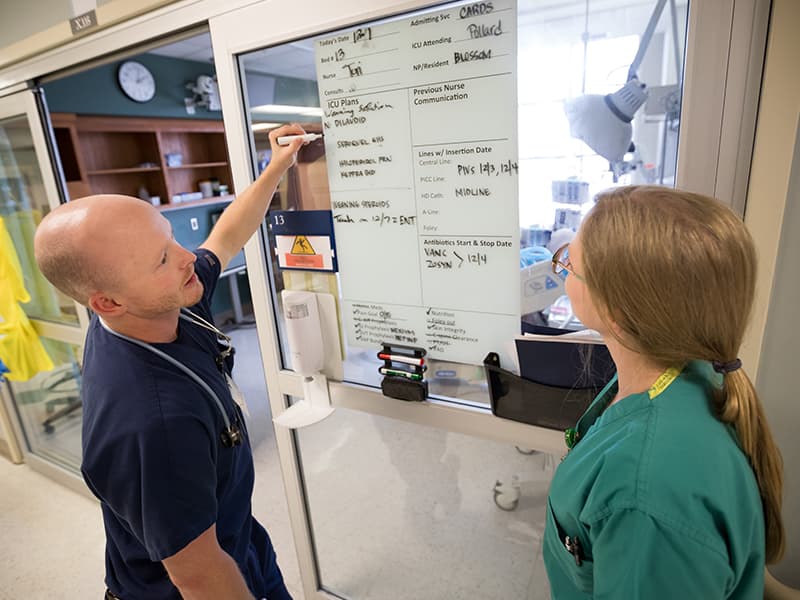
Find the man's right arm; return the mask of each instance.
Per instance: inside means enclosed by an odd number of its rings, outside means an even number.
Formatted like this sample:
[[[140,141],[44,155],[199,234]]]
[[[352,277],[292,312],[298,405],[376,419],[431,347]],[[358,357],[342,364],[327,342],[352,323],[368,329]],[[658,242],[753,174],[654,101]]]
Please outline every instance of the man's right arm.
[[[216,600],[222,598],[234,600],[253,600],[253,596],[249,590],[236,562],[219,545],[216,533],[216,525],[212,526],[176,553],[162,561],[172,581],[185,600]]]

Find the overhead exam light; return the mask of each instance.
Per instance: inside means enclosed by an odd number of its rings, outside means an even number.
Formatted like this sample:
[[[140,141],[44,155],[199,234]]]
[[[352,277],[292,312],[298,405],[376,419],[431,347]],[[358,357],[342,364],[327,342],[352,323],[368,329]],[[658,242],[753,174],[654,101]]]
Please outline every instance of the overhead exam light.
[[[570,127],[570,135],[583,141],[596,153],[612,162],[622,161],[625,154],[631,150],[632,140],[632,127],[631,123],[633,116],[647,98],[646,86],[634,77],[613,94],[601,95],[593,94],[585,95],[567,101],[564,108]]]
[[[570,127],[570,135],[585,142],[592,150],[609,161],[615,174],[626,171],[623,164],[624,155],[633,150],[631,122],[635,113],[647,99],[648,95],[646,85],[638,80],[637,73],[667,0],[659,0],[656,5],[643,35],[636,55],[628,71],[628,81],[616,92],[604,95],[594,94],[583,95],[565,102],[564,108]],[[673,32],[675,24],[675,7],[674,0],[670,0],[673,20]]]

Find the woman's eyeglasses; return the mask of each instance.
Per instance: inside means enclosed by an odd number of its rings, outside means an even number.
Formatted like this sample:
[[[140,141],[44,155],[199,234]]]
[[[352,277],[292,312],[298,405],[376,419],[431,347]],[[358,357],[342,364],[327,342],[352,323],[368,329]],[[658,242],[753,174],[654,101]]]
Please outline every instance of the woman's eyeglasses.
[[[555,275],[565,275],[568,273],[574,276],[579,280],[584,281],[583,277],[575,272],[569,258],[569,244],[565,244],[558,249],[554,254],[552,258],[552,269]]]

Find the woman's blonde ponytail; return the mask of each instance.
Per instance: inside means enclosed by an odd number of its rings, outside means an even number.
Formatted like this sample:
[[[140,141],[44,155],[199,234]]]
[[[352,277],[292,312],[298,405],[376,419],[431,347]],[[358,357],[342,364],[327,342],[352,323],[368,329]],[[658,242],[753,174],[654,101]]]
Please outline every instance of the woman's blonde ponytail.
[[[766,561],[771,564],[780,561],[785,550],[785,535],[781,515],[783,476],[782,459],[766,419],[764,411],[755,389],[746,373],[740,369],[724,374],[723,387],[716,399],[718,415],[723,422],[730,423],[735,429],[741,448],[749,459],[755,474],[762,500],[765,524],[766,550]]]

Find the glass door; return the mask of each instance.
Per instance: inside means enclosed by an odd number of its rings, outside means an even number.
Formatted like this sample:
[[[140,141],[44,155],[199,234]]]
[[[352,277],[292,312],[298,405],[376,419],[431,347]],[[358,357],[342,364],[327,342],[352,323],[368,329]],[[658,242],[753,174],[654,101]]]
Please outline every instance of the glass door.
[[[61,202],[50,159],[35,92],[25,91],[0,99],[0,218],[6,278],[2,283],[2,328],[3,360],[7,362],[9,386],[3,395],[6,400],[3,407],[11,415],[27,461],[34,466],[57,467],[77,474],[80,462],[80,364],[85,328],[88,322],[86,310],[51,286],[37,268],[33,250],[33,239],[37,225],[46,214]]]
[[[276,425],[276,435],[306,598],[549,598],[541,556],[544,510],[550,480],[564,448],[566,394],[561,395],[554,420],[543,417],[545,398],[519,379],[537,366],[516,337],[526,331],[581,329],[548,262],[556,248],[571,238],[598,190],[624,184],[689,185],[677,151],[709,132],[680,133],[683,105],[695,105],[683,66],[705,32],[686,33],[691,18],[711,27],[686,1],[541,3],[531,0],[432,4],[428,2],[297,2],[275,0],[210,20],[228,140],[243,140],[229,146],[236,189],[241,190],[270,163],[268,130],[291,121],[323,136],[300,149],[297,165],[283,179],[261,231],[245,247],[273,417],[312,396],[303,374],[292,365],[287,320],[296,314],[285,292],[308,291],[329,298],[336,343],[326,347],[324,370],[333,414],[298,430]],[[378,358],[384,343],[424,348],[426,397],[420,402],[397,399],[398,377],[417,381],[415,369]],[[291,31],[265,30],[262,23],[301,23]],[[502,410],[501,401],[517,392],[518,411]],[[719,127],[722,111],[705,119],[709,128]]]

